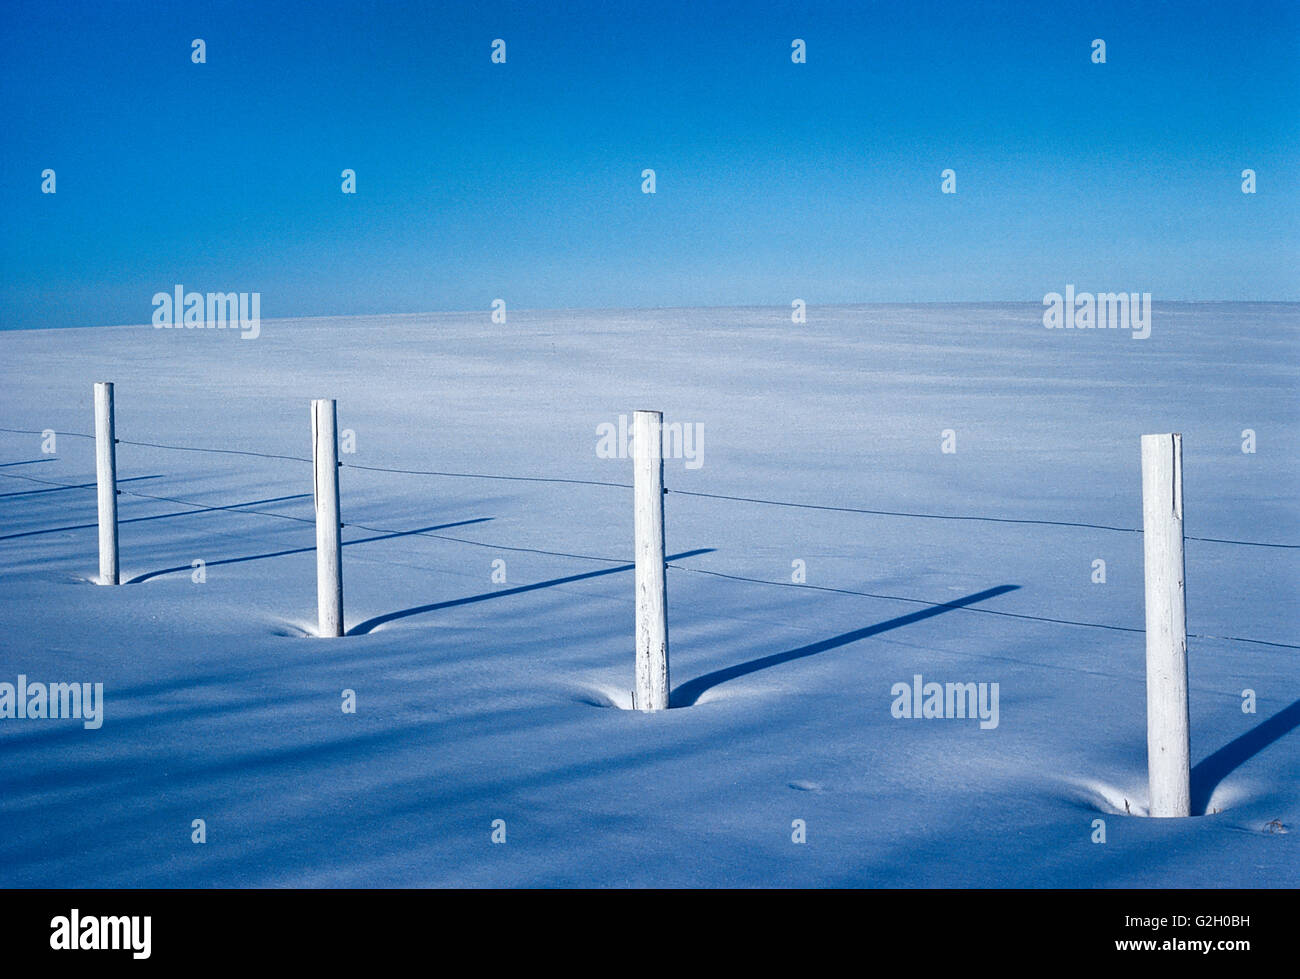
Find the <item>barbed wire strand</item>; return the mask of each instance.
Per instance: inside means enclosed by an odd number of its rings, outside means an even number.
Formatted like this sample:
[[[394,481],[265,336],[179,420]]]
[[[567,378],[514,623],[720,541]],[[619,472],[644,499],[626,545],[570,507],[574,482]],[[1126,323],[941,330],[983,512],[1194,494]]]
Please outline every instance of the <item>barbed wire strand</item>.
[[[1143,529],[1092,523],[1025,518],[1012,518],[962,514],[940,514],[809,503],[672,489],[665,489],[665,494],[797,509],[909,518],[1038,526],[1054,526],[1134,534],[1141,534]],[[386,473],[456,478],[598,486],[632,489],[632,484],[618,482],[560,477],[551,477],[411,469],[365,465],[340,461],[340,468]],[[177,445],[122,439],[118,438],[115,443],[169,450],[236,455],[309,463],[314,461],[307,457],[253,451]],[[1230,545],[1282,549],[1300,549],[1300,544],[1185,535],[1184,540]],[[43,435],[42,431],[0,428],[0,432]],[[92,434],[75,432],[59,432],[55,434],[92,439]]]
[[[239,504],[228,505],[205,504],[172,497],[141,493],[137,491],[123,489],[119,487],[117,491],[118,495],[165,502],[194,507],[202,510],[223,511],[252,514],[305,523],[314,524],[314,519],[306,518],[254,509]],[[80,484],[70,484],[34,477],[0,472],[0,477],[16,479],[64,488],[94,488],[96,483]]]
[[[1132,633],[1146,633],[1143,629],[1046,617],[896,596],[814,585],[781,582],[735,575],[666,562],[665,567],[685,572],[744,582],[857,596],[1027,620]],[[421,531],[407,531],[354,522],[340,524],[341,529],[350,527],[377,533],[424,537],[494,550],[587,560],[610,564],[634,566],[633,560],[492,543]],[[223,511],[268,517],[315,525],[315,519],[252,509],[238,505],[225,506],[200,503],[179,498],[118,489],[119,495],[189,506],[202,511]],[[1242,642],[1281,648],[1300,649],[1297,645],[1245,638],[1189,634],[1189,638]],[[81,484],[71,484],[16,474],[0,473],[1,477],[69,488],[81,488]]]
[[[1142,529],[1088,523],[1020,518],[1007,518],[973,515],[934,514],[840,506],[833,506],[669,489],[667,493],[678,495],[791,508],[927,519],[1070,527],[1139,534],[1143,533]],[[1269,542],[1248,541],[1185,535],[1185,540],[1289,549],[1300,549],[1300,545]]]
[[[613,564],[633,564],[632,559],[608,557],[492,543],[420,531],[408,531],[353,522],[340,522],[340,528],[354,528],[379,533],[398,534],[404,536],[422,536],[440,540],[496,550],[587,560]],[[314,525],[315,519],[255,509],[242,505],[215,505],[173,497],[119,489],[117,494],[132,497],[193,507],[202,511],[227,511],[242,514],[256,515]],[[39,478],[5,473],[0,473],[0,477],[18,479],[67,488],[82,488],[96,484],[67,484]]]
[[[632,489],[633,485],[628,483],[572,478],[508,475],[391,468],[363,465],[340,461],[341,468],[400,474],[470,478],[512,481],[573,484],[602,486]]]
[[[685,572],[745,582],[887,600],[1025,620],[1139,634],[1145,634],[1145,629],[1064,619],[980,608],[964,604],[935,602],[899,596],[874,593],[822,586],[747,577],[668,563],[666,567]],[[1218,636],[1188,633],[1188,638],[1242,642],[1288,649],[1300,649],[1300,645],[1238,637]]]

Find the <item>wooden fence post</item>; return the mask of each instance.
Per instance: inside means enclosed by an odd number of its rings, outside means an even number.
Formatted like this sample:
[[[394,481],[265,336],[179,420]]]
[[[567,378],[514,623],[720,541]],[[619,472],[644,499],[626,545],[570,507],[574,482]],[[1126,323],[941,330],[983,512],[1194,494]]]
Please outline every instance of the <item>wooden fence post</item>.
[[[336,402],[332,399],[311,401],[314,474],[314,504],[316,528],[318,611],[318,634],[323,637],[339,637],[343,635],[340,504],[339,500]]]
[[[662,412],[639,410],[634,413],[633,434],[634,478],[634,534],[636,618],[635,705],[641,711],[659,711],[669,707],[668,637],[667,632],[662,440]]]
[[[1181,434],[1154,434],[1141,436],[1144,547],[1148,754],[1151,817],[1185,817],[1190,815],[1190,757],[1187,652],[1185,617],[1182,452]]]
[[[94,400],[99,550],[99,584],[120,585],[115,449],[114,386],[112,382],[95,382],[94,387]]]

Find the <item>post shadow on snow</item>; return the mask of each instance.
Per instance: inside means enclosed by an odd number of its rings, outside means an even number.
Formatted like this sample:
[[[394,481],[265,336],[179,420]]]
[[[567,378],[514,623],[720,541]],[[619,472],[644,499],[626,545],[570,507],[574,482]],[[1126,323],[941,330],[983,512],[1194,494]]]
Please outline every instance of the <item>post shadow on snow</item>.
[[[346,635],[352,636],[368,634],[380,625],[402,618],[438,610],[532,591],[545,588],[591,579],[635,569],[633,562],[603,569],[467,597],[428,604],[385,614],[365,620],[346,631]],[[667,556],[668,562],[714,552],[714,548],[702,548]]]
[[[29,496],[74,489],[97,488],[96,482],[81,484],[72,484],[60,485],[44,489],[19,491],[0,494],[0,498],[23,496]],[[121,478],[117,479],[118,484],[137,481],[162,478],[162,473],[153,475]]]
[[[485,522],[494,518],[482,517],[404,531],[396,531],[375,536],[342,541],[341,546],[380,541]],[[208,568],[303,553],[313,552],[316,548],[312,546],[295,548],[266,553],[206,562]],[[190,573],[193,569],[191,565],[185,565],[144,573],[128,580],[126,584],[141,583],[163,575],[182,572]]]
[[[1019,589],[1019,585],[1001,585],[937,606],[927,608],[791,650],[762,657],[700,676],[681,685],[670,693],[669,701],[672,708],[694,706],[704,692],[728,681],[795,660],[847,645],[865,638],[967,606]]]
[[[119,519],[118,525],[143,522],[180,516],[195,515],[208,512],[237,511],[239,508],[305,498],[309,498],[312,494],[295,494],[295,495],[251,501],[220,507],[197,508],[184,511],[173,511],[148,516]],[[42,535],[68,531],[98,528],[98,523],[84,524],[30,531],[0,536],[0,540]]]
[[[1205,815],[1214,789],[1235,769],[1293,730],[1300,726],[1300,699],[1208,756],[1192,768],[1190,775],[1191,811],[1193,815]]]
[[[47,457],[37,459],[16,461],[0,463],[0,468],[33,464],[46,463],[56,461],[54,458]]]

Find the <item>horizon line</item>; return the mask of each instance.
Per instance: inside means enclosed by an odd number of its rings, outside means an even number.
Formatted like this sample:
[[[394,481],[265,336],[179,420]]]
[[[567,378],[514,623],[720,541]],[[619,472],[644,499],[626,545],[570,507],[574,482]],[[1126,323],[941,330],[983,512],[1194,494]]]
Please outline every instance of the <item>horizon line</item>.
[[[759,303],[755,304],[709,304],[687,305],[535,307],[514,307],[509,312],[548,313],[611,312],[695,310],[787,309],[782,305]],[[832,309],[873,306],[969,306],[1020,305],[1042,308],[1042,300],[1001,299],[997,300],[946,300],[864,301],[829,303],[805,303],[810,306]],[[258,321],[271,323],[300,320],[351,319],[373,317],[410,317],[452,315],[482,312],[490,316],[493,311],[491,306],[453,309],[427,310],[408,312],[389,312],[341,313],[260,317]],[[1231,304],[1300,305],[1300,299],[1179,299],[1152,300],[1153,304]],[[154,326],[150,321],[118,323],[103,323],[75,326],[0,326],[0,333],[30,330],[63,329],[101,329]]]

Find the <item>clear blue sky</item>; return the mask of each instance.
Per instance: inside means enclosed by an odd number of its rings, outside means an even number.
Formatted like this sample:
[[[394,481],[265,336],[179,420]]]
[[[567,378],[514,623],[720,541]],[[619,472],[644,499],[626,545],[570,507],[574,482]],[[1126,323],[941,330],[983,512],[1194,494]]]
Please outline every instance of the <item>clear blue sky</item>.
[[[1070,282],[1082,289],[1148,291],[1159,299],[1300,299],[1300,3],[1286,2],[1084,2],[606,3],[55,3],[7,0],[0,45],[1,327],[148,322],[151,296],[178,283],[200,291],[261,291],[263,317],[484,308],[500,296],[513,308],[914,301],[1038,300]],[[940,171],[956,170],[958,194],[940,194]],[[358,195],[340,193],[342,169],[356,169]],[[1258,194],[1241,194],[1241,170],[1258,171]],[[791,64],[790,41],[807,40],[807,64]],[[658,194],[642,195],[640,172],[655,168]],[[507,64],[490,63],[490,42],[507,40]],[[57,194],[40,193],[42,169],[57,171]],[[192,65],[190,41],[207,41],[207,64]],[[1090,62],[1092,39],[1107,41],[1107,64]]]

